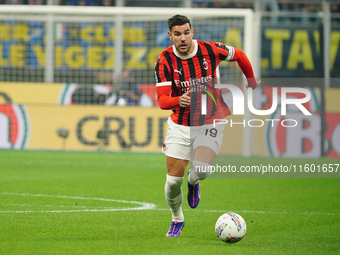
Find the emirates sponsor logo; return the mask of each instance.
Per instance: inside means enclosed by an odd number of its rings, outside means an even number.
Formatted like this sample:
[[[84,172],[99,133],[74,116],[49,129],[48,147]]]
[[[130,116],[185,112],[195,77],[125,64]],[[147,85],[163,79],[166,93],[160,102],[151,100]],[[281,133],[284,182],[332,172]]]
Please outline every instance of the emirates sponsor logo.
[[[192,78],[189,80],[184,81],[176,80],[175,81],[176,86],[187,90],[187,88],[194,87],[198,85],[204,84],[212,81],[212,75],[208,76],[207,76],[199,78]]]

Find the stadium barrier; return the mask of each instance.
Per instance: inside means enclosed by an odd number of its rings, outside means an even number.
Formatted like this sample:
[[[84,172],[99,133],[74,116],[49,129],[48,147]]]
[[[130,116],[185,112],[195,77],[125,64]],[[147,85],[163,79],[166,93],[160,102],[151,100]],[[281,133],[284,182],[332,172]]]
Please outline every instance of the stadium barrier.
[[[65,84],[52,84],[48,87],[44,84],[14,83],[0,83],[0,98],[0,148],[9,149],[86,150],[94,151],[99,150],[145,152],[161,152],[162,145],[166,134],[167,125],[166,121],[171,111],[163,111],[156,107],[127,107],[96,105],[76,105],[72,100],[72,94],[77,90],[67,89],[71,85]],[[233,115],[228,117],[225,126],[225,134],[220,154],[237,155],[242,155],[243,136],[242,131],[245,126],[250,126],[254,132],[251,145],[258,156],[288,157],[320,157],[320,92],[318,88],[310,89],[313,98],[304,106],[312,113],[312,116],[306,116],[294,110],[289,112],[287,116],[281,117],[279,110],[268,116],[256,116],[249,122],[245,122],[242,116]],[[340,150],[338,141],[340,140],[340,106],[337,101],[340,96],[340,88],[326,89],[326,120],[328,128],[326,133],[327,145],[327,157],[340,157]],[[272,87],[264,87],[256,90],[256,97],[263,99],[265,103],[260,107],[255,108],[268,109],[272,106]],[[301,124],[293,128],[285,127],[295,123],[281,123],[289,119],[295,119]]]

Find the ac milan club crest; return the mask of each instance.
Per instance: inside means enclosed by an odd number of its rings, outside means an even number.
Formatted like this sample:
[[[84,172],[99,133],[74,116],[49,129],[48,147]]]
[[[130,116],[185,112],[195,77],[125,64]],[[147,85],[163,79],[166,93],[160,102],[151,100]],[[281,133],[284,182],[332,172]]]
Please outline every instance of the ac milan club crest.
[[[208,62],[204,59],[202,60],[204,60],[203,65],[203,67],[206,71],[209,67],[209,66]]]

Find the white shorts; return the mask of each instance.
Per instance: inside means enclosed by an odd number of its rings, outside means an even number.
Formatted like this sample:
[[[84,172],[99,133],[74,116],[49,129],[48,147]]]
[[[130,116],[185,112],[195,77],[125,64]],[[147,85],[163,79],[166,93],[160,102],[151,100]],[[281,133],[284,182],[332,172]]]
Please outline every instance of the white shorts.
[[[205,146],[211,148],[215,152],[217,156],[221,147],[223,137],[224,125],[208,125],[198,126],[196,127],[179,125],[173,122],[169,116],[167,121],[168,125],[167,135],[162,148],[163,153],[167,156],[180,159],[190,160],[191,153],[199,146]]]

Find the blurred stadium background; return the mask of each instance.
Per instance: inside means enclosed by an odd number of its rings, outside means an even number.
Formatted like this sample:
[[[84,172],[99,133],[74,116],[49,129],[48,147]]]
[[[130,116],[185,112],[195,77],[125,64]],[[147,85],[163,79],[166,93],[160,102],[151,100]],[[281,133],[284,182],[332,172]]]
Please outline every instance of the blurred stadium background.
[[[263,80],[263,87],[255,92],[258,99],[257,109],[271,107],[272,88],[276,86],[303,86],[309,88],[313,96],[309,103],[305,105],[312,113],[312,117],[308,118],[292,110],[286,118],[293,116],[302,123],[294,132],[277,124],[272,128],[268,124],[245,133],[241,128],[230,128],[224,142],[223,155],[250,155],[284,157],[340,157],[340,105],[338,99],[340,95],[340,1],[265,0],[219,1],[172,0],[166,1],[149,0],[145,1],[57,0],[0,0],[0,149],[31,149],[95,151],[99,150],[160,152],[166,129],[166,120],[170,112],[158,109],[155,96],[154,63],[161,51],[170,45],[167,33],[167,18],[178,13],[186,14],[192,18],[196,39],[218,41],[243,49],[248,55],[254,66],[256,76]],[[236,65],[224,63],[220,72],[230,80],[239,80],[242,76]],[[274,114],[270,118],[283,118]]]

